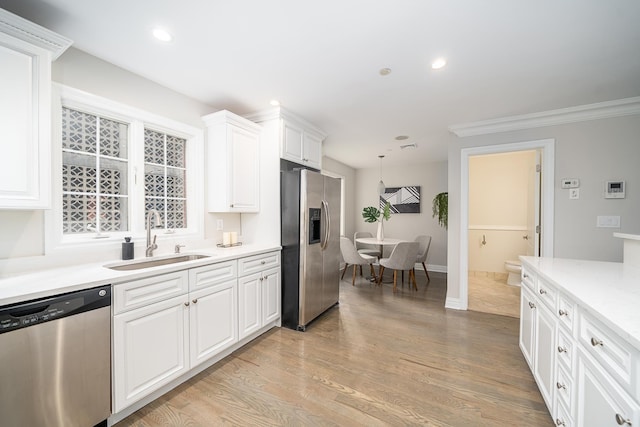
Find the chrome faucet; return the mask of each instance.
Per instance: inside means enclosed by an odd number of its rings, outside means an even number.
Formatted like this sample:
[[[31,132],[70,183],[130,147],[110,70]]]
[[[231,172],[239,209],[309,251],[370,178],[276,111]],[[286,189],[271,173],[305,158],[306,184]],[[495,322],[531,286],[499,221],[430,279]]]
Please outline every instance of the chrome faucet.
[[[162,225],[161,217],[158,212],[154,209],[150,209],[147,215],[146,224],[146,257],[153,257],[153,251],[158,247],[156,243],[156,234],[153,238],[153,243],[151,240],[151,218],[153,214],[155,216],[155,220],[154,224],[156,227]]]

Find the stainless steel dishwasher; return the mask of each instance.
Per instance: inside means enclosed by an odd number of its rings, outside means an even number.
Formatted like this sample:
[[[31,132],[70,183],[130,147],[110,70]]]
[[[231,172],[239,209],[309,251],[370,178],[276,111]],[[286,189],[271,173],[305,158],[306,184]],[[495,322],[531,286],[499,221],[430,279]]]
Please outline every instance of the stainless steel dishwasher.
[[[0,425],[9,427],[21,426],[76,426],[81,427],[104,425],[111,412],[111,378],[110,321],[111,289],[109,285],[1,307],[0,308]]]

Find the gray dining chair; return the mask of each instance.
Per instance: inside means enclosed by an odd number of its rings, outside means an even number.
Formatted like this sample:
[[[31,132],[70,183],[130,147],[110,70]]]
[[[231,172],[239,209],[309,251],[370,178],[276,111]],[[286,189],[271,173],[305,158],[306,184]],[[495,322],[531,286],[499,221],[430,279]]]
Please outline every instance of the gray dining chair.
[[[397,288],[397,274],[398,270],[403,272],[407,270],[409,271],[409,284],[413,283],[414,289],[417,290],[417,286],[414,269],[419,249],[419,243],[414,241],[415,242],[401,242],[396,245],[388,258],[382,258],[379,260],[380,268],[378,276],[378,285],[380,285],[385,268],[389,268],[394,270],[393,277],[393,291],[395,292]]]
[[[343,279],[349,265],[353,266],[352,286],[355,285],[356,273],[356,269],[359,267],[361,277],[362,275],[362,266],[368,264],[370,267],[371,276],[375,281],[376,275],[372,264],[376,261],[375,257],[368,255],[359,253],[351,240],[346,237],[340,237],[340,247],[343,258],[345,262],[345,267],[341,277],[341,281]]]
[[[427,279],[427,284],[430,280],[430,278],[425,264],[430,246],[431,240],[431,236],[424,235],[420,235],[415,238],[415,241],[419,243],[419,251],[416,259],[416,263],[421,263],[425,272]]]
[[[382,255],[378,247],[374,245],[370,245],[357,242],[357,238],[371,238],[373,237],[372,233],[368,232],[354,232],[354,240],[355,246],[357,250],[360,254],[364,254],[375,257],[378,260]]]

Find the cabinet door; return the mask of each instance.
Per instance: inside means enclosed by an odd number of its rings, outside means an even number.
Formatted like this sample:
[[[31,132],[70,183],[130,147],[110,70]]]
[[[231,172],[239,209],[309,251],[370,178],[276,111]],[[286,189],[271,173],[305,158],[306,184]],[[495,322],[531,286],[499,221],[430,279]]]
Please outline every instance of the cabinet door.
[[[525,287],[521,287],[521,305],[520,328],[519,345],[524,357],[530,368],[533,372],[533,356],[534,332],[535,322],[534,324],[536,306],[531,294]]]
[[[239,338],[241,339],[260,329],[262,316],[261,289],[260,283],[261,273],[257,273],[250,275],[238,278],[238,295],[239,305],[238,320]]]
[[[50,199],[50,132],[50,54],[45,50],[7,35],[0,33],[0,64],[2,64],[2,77],[0,81],[0,145],[2,152],[0,159],[0,208],[28,209],[49,207]]]
[[[604,370],[593,363],[581,352],[578,356],[578,390],[576,424],[583,427],[632,426],[640,425],[640,407],[630,396],[626,394]]]
[[[118,412],[188,371],[188,314],[187,297],[184,295],[118,315],[113,317],[113,362],[115,399],[113,412]]]
[[[280,271],[279,267],[265,271],[262,275],[262,279],[260,284],[262,288],[262,327],[268,323],[276,320],[280,317],[281,307],[281,301],[280,292],[281,286]]]
[[[302,163],[303,155],[303,132],[302,128],[296,126],[286,121],[283,121],[282,131],[281,154],[281,158],[283,158],[298,163]]]
[[[236,278],[209,288],[190,293],[190,352],[191,368],[201,363],[238,341],[236,308],[237,304],[237,293]]]
[[[303,151],[302,158],[303,164],[317,169],[321,169],[322,159],[322,142],[321,138],[309,132],[305,132],[303,136]]]
[[[555,345],[556,341],[555,336],[556,332],[555,317],[540,304],[538,304],[536,309],[535,322],[534,331],[535,329],[535,353],[533,358],[534,364],[534,375],[542,395],[551,413],[553,413],[553,401],[555,385]]]
[[[229,202],[231,211],[244,212],[255,212],[259,211],[259,158],[258,135],[233,125],[229,125],[228,134],[230,147],[229,152],[230,158],[228,159],[229,165]]]

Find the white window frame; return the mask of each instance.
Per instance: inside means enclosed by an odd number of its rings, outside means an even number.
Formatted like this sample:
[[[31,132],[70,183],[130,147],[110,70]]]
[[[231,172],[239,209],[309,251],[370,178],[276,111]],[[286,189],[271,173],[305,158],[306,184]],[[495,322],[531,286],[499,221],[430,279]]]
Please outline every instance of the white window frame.
[[[144,209],[144,127],[186,139],[187,189],[187,228],[175,230],[158,229],[155,233],[161,242],[164,238],[203,239],[204,233],[203,201],[204,197],[203,140],[203,130],[198,128],[111,100],[59,84],[53,84],[52,120],[52,209],[45,213],[45,254],[52,254],[68,248],[108,246],[123,241],[124,236],[132,236],[133,242],[146,239]],[[128,161],[129,165],[128,188],[129,231],[79,234],[63,234],[62,197],[62,106],[128,124]]]

